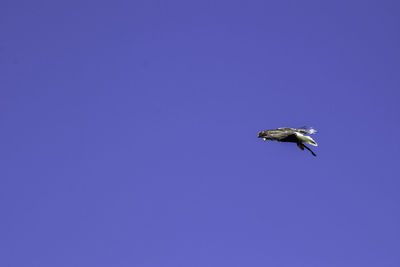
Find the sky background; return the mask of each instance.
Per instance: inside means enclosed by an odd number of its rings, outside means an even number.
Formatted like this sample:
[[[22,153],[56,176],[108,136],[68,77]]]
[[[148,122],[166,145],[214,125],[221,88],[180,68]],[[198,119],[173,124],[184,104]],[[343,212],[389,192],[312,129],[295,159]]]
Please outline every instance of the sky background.
[[[400,106],[400,1],[326,1],[152,1],[15,1],[7,0],[0,3],[0,265],[14,267],[68,267],[72,266],[171,267],[245,266],[310,267],[400,266],[400,145],[398,141]],[[299,127],[305,125],[315,127],[319,132],[314,138],[320,145],[314,149],[317,158],[291,144],[263,141],[257,138],[257,131],[282,127]]]

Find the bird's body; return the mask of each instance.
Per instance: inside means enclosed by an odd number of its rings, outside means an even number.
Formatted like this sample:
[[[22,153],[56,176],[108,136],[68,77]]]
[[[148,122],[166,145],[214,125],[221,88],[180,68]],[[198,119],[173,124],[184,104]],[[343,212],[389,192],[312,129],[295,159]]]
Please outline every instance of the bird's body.
[[[264,141],[269,140],[277,141],[282,142],[289,142],[296,143],[298,147],[302,150],[305,148],[311,152],[315,156],[317,155],[303,143],[306,143],[315,146],[319,145],[309,136],[304,135],[307,134],[313,134],[317,131],[312,128],[307,128],[305,127],[296,129],[294,128],[283,127],[274,130],[270,130],[262,131],[258,133],[258,137],[264,139]]]

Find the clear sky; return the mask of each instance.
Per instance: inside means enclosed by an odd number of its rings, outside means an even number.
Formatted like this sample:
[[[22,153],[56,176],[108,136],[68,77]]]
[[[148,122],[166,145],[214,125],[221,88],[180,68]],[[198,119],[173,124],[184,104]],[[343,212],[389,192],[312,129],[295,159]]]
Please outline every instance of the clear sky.
[[[323,1],[175,1],[134,0],[130,1],[18,1],[4,0],[0,5],[0,265],[10,267],[85,267],[89,266],[136,267],[240,267],[244,266],[259,267],[346,267],[400,267],[400,145],[398,141],[400,106],[400,2],[355,0]],[[319,144],[316,157],[292,144],[263,141],[257,138],[257,131],[282,127],[299,127],[305,125],[315,127],[319,132],[314,138]]]

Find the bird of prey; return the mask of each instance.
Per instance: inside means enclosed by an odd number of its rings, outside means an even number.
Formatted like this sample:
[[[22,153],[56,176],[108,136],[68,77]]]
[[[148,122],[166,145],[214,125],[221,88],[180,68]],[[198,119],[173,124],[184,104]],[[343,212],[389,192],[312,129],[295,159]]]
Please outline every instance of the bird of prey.
[[[310,136],[306,136],[306,134],[314,134],[318,131],[310,127],[311,128],[304,127],[296,129],[294,128],[282,127],[284,128],[277,128],[279,129],[260,131],[258,134],[258,138],[262,138],[265,140],[263,141],[270,140],[282,142],[289,142],[296,143],[298,147],[302,150],[305,148],[311,152],[313,156],[317,155],[308,147],[303,143],[306,143],[315,146],[319,146]]]

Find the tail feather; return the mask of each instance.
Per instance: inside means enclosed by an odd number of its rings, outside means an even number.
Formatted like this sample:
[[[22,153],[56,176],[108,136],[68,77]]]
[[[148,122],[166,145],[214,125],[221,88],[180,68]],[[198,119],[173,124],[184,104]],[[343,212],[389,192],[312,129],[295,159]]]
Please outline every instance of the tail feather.
[[[302,126],[304,127],[301,127],[297,129],[295,130],[297,130],[303,134],[313,134],[317,133],[317,130],[313,129],[315,128],[310,127]]]

